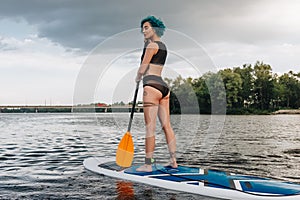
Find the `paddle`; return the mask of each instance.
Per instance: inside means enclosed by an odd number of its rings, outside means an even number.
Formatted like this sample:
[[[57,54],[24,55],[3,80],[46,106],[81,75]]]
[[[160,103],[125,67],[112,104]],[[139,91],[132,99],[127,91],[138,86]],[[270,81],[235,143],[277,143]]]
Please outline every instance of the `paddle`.
[[[131,133],[130,132],[134,112],[135,108],[138,91],[139,85],[139,80],[136,85],[136,87],[131,112],[129,123],[127,131],[121,140],[118,146],[118,148],[116,154],[116,164],[122,167],[130,167],[132,163],[134,154],[134,145]]]

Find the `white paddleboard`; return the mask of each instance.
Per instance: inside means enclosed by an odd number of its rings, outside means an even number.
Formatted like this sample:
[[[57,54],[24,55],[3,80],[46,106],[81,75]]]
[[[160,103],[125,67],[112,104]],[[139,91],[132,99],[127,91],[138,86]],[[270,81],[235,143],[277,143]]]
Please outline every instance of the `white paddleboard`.
[[[115,158],[100,158],[92,157],[84,160],[83,164],[85,168],[95,173],[101,174],[112,177],[155,186],[173,190],[213,197],[226,199],[247,200],[255,200],[259,199],[264,200],[300,200],[300,184],[279,181],[270,179],[244,175],[239,175],[226,172],[185,166],[179,166],[175,169],[170,167],[166,167],[157,164],[152,166],[153,170],[152,172],[137,172],[136,169],[140,166],[133,166],[129,168],[122,168],[115,164]]]

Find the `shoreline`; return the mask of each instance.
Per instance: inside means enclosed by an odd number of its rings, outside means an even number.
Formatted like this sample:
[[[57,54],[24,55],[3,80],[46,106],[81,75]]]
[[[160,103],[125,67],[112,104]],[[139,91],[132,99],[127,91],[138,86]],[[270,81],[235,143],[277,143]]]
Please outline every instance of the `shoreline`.
[[[293,109],[289,110],[288,109],[284,110],[279,110],[272,113],[276,115],[279,114],[300,114],[300,109]]]
[[[0,113],[71,113],[76,112],[89,113],[87,112],[96,113],[103,113],[120,112],[125,113],[131,111],[131,105],[119,106],[103,106],[99,107],[94,105],[72,106],[66,106],[62,105],[56,106],[38,106],[0,106]],[[243,108],[245,109],[235,109],[227,110],[226,113],[228,115],[282,115],[280,114],[295,115],[300,114],[300,109],[282,109],[275,111],[270,111],[250,109]],[[135,108],[135,112],[143,112],[143,107],[140,106]],[[197,113],[191,112],[185,112],[185,114],[195,114]],[[171,110],[171,114],[179,114],[181,113],[173,112]],[[211,114],[209,113],[203,112],[197,114],[201,114]]]

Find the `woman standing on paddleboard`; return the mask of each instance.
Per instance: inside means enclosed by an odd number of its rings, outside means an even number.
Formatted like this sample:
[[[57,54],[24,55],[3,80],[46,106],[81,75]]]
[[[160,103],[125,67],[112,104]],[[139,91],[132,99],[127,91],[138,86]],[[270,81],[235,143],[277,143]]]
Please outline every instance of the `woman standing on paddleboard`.
[[[144,118],[146,126],[145,151],[145,164],[137,169],[137,171],[152,171],[152,165],[155,161],[154,158],[155,140],[156,118],[159,117],[160,122],[165,134],[170,154],[170,166],[177,169],[176,155],[175,157],[176,145],[176,139],[170,121],[169,101],[170,95],[170,91],[167,85],[163,80],[161,76],[162,70],[166,60],[167,54],[167,50],[165,44],[160,39],[165,30],[165,26],[161,20],[153,16],[149,16],[141,21],[141,27],[145,43],[143,53],[141,59],[141,64],[138,70],[136,78],[137,82],[143,79],[143,102]]]

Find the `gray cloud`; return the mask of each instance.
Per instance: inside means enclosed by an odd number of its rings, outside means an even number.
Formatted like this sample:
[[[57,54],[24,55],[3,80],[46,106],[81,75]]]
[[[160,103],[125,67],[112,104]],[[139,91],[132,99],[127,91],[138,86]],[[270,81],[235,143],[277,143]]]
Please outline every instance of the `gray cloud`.
[[[300,2],[292,0],[286,1],[272,1],[268,0],[254,1],[246,0],[242,1],[234,0],[192,0],[184,2],[180,0],[158,1],[160,0],[145,1],[135,0],[123,1],[89,0],[85,1],[81,0],[29,0],[25,1],[17,0],[11,0],[1,4],[0,11],[0,17],[4,18],[25,19],[28,23],[37,27],[39,37],[45,37],[66,47],[84,50],[89,50],[111,35],[127,30],[138,27],[141,19],[149,14],[153,14],[162,18],[170,29],[174,29],[189,35],[202,43],[226,41],[227,42],[249,43],[272,42],[272,41],[290,43],[300,42],[300,36],[298,27],[296,23],[300,20],[299,15],[296,16],[295,21],[288,21],[294,14],[280,9],[286,9],[280,5],[291,5],[291,8],[300,8]]]
[[[65,46],[73,48],[91,48],[105,38],[116,32],[120,31],[125,28],[123,21],[124,17],[121,17],[121,13],[114,15],[114,8],[112,4],[106,5],[108,1],[71,1],[67,0],[63,1],[38,1],[32,0],[26,1],[18,1],[8,1],[0,8],[1,18],[14,18],[15,20],[24,19],[30,24],[36,26],[40,37],[46,37]]]

